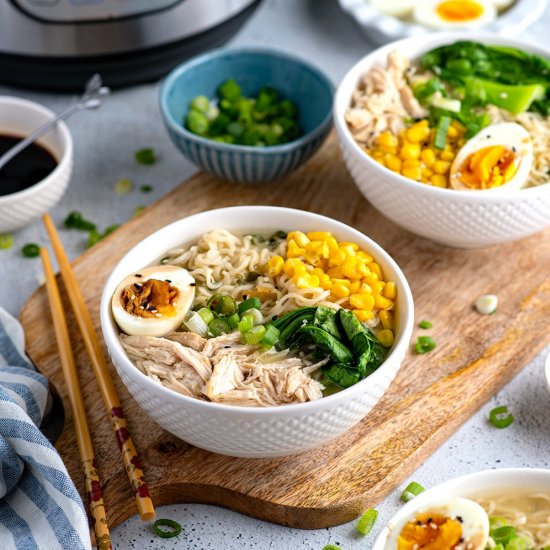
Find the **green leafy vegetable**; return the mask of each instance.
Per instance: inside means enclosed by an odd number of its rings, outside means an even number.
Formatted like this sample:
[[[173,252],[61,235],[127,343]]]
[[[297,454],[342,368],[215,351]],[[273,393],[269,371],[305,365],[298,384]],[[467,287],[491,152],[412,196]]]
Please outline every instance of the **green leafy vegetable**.
[[[142,148],[144,149],[137,150],[134,155],[136,160],[139,164],[146,165],[153,165],[156,161],[156,157],[155,152],[153,148]]]

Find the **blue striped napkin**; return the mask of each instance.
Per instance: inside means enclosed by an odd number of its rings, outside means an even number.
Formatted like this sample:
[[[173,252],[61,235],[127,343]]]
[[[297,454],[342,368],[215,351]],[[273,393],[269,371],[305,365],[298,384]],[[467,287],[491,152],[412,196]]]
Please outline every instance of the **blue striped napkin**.
[[[16,320],[0,308],[0,542],[2,550],[87,550],[91,548],[88,523],[82,502],[58,453],[39,429],[45,411],[48,395],[47,379],[36,372],[24,353],[24,336],[22,328]]]

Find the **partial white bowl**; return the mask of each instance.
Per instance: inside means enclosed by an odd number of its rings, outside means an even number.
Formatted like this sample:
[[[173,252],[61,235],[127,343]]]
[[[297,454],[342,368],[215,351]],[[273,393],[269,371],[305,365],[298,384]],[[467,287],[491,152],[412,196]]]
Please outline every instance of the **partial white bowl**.
[[[370,41],[376,44],[385,44],[389,42],[409,37],[420,36],[434,31],[424,26],[388,15],[383,14],[371,4],[369,0],[339,0],[340,7],[355,20]],[[543,14],[548,4],[548,0],[517,0],[515,4],[491,23],[482,27],[482,31],[498,33],[503,36],[515,36],[537,21]]]
[[[407,503],[393,517],[380,534],[371,550],[384,550],[388,537],[393,526],[419,509],[424,508],[443,498],[472,498],[479,497],[485,494],[497,494],[508,490],[512,491],[517,490],[524,492],[532,489],[535,492],[550,492],[550,470],[542,469],[516,468],[487,470],[463,476],[450,480],[425,491]]]
[[[345,161],[352,176],[363,195],[381,212],[395,223],[416,234],[449,246],[465,248],[481,248],[523,238],[550,226],[550,185],[546,184],[527,189],[487,194],[482,191],[460,191],[439,188],[417,182],[389,170],[372,159],[356,142],[347,126],[344,116],[350,104],[352,94],[362,76],[373,66],[385,66],[388,54],[393,51],[399,51],[412,60],[434,48],[461,40],[473,40],[488,44],[495,44],[516,47],[550,58],[550,51],[519,40],[504,38],[491,34],[470,32],[466,33],[445,33],[426,35],[399,41],[380,48],[362,59],[347,73],[337,90],[334,106],[334,122]]]
[[[221,454],[244,457],[271,457],[299,453],[324,444],[343,433],[364,418],[382,396],[397,373],[409,345],[414,321],[412,294],[404,275],[392,258],[376,243],[353,228],[323,216],[299,210],[261,206],[245,206],[212,210],[188,217],[171,224],[152,234],[129,251],[115,267],[105,285],[101,302],[101,323],[105,341],[113,362],[121,378],[140,406],[161,426],[178,437],[198,447]],[[159,260],[166,250],[183,244],[193,244],[204,232],[222,228],[237,232],[252,231],[273,232],[280,229],[309,231],[322,229],[333,233],[338,239],[355,242],[377,259],[387,278],[396,282],[397,294],[398,325],[395,344],[385,362],[368,378],[352,387],[313,402],[264,408],[239,407],[207,402],[184,396],[164,387],[147,377],[132,364],[121,345],[118,330],[111,313],[111,298],[119,282],[127,275]]]
[[[49,132],[37,141],[52,153],[58,163],[56,167],[45,179],[26,189],[12,194],[0,196],[0,232],[12,231],[28,224],[32,221],[51,209],[61,198],[65,192],[71,178],[73,163],[73,141],[67,125],[61,121]],[[10,96],[0,96],[0,133],[24,137],[55,116],[53,112],[38,103]]]

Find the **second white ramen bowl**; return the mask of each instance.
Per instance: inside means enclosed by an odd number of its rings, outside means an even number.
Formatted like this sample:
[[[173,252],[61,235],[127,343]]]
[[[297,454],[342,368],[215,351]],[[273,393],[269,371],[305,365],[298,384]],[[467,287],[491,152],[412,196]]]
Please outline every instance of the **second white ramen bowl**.
[[[413,300],[406,278],[394,260],[376,243],[353,228],[324,216],[303,211],[276,207],[256,206],[217,209],[197,214],[173,223],[150,235],[127,253],[113,270],[105,285],[101,302],[101,324],[106,345],[119,375],[140,406],[161,426],[176,436],[195,446],[224,455],[260,458],[295,454],[326,444],[362,420],[380,399],[398,372],[408,347],[414,323]],[[165,251],[182,244],[192,245],[205,233],[215,229],[226,229],[240,234],[249,231],[270,233],[279,230],[330,231],[340,240],[353,241],[375,258],[382,268],[387,279],[395,281],[397,288],[397,316],[398,322],[395,343],[385,362],[369,377],[352,387],[312,402],[264,408],[241,407],[208,402],[185,396],[166,388],[144,375],[128,358],[120,342],[119,332],[111,313],[111,298],[119,282],[128,274],[159,261]]]

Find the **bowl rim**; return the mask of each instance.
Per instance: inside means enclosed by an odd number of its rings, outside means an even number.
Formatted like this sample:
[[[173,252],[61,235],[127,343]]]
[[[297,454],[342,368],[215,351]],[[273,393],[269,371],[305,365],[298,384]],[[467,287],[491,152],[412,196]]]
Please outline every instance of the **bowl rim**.
[[[351,94],[344,95],[344,89],[352,84],[354,90],[358,79],[374,64],[374,59],[382,54],[387,54],[394,50],[406,51],[409,45],[419,46],[422,53],[444,44],[450,44],[460,40],[477,41],[487,44],[500,44],[524,49],[531,53],[544,56],[550,60],[550,48],[546,48],[529,41],[513,37],[504,37],[494,33],[469,31],[457,32],[435,32],[406,38],[394,41],[377,48],[356,62],[340,81],[335,94],[333,108],[333,122],[340,137],[351,150],[384,178],[387,184],[393,185],[406,186],[412,191],[430,193],[441,199],[448,199],[452,198],[458,202],[470,202],[475,201],[491,203],[499,203],[505,200],[525,200],[548,195],[550,191],[550,178],[547,183],[523,189],[502,191],[497,193],[481,193],[475,190],[462,190],[458,192],[453,189],[436,187],[418,182],[396,173],[382,166],[365,153],[353,137],[344,119],[345,113],[350,104]]]
[[[323,405],[336,404],[350,399],[353,393],[362,393],[361,390],[385,365],[389,365],[390,358],[404,354],[409,346],[414,325],[414,304],[411,290],[404,273],[392,257],[376,242],[353,227],[323,215],[297,209],[274,206],[262,206],[250,205],[219,208],[200,212],[173,222],[157,230],[140,241],[123,256],[112,269],[104,285],[101,298],[100,311],[101,326],[104,340],[110,354],[116,357],[117,367],[136,376],[152,391],[162,395],[166,395],[196,407],[239,415],[274,415],[285,416],[293,411],[299,413],[309,409],[314,409],[321,401]],[[199,226],[200,218],[206,215],[219,217],[226,213],[243,213],[242,219],[246,219],[246,212],[252,210],[265,212],[266,216],[284,212],[297,213],[320,222],[329,219],[334,226],[357,237],[377,258],[382,257],[394,273],[399,292],[403,293],[403,301],[407,315],[400,314],[399,319],[400,334],[385,360],[375,372],[355,385],[318,400],[308,402],[264,407],[248,407],[209,402],[186,396],[169,389],[147,377],[131,362],[123,348],[111,312],[112,293],[107,294],[107,287],[116,288],[120,280],[114,278],[114,273],[136,249],[158,239],[159,234],[171,231],[184,222]]]
[[[324,133],[332,118],[332,106],[335,95],[335,86],[329,78],[323,71],[310,62],[301,58],[277,49],[243,46],[231,48],[218,48],[199,55],[175,67],[164,79],[159,90],[159,99],[160,109],[165,122],[169,128],[186,139],[201,145],[216,149],[220,151],[250,153],[261,155],[276,155],[290,152],[313,140]],[[320,123],[307,133],[287,143],[262,147],[234,144],[221,143],[210,139],[199,136],[189,131],[174,118],[168,106],[168,94],[174,87],[180,75],[185,72],[219,57],[229,55],[237,56],[242,54],[256,54],[290,61],[307,69],[316,75],[327,88],[331,96],[327,112]]]
[[[66,123],[61,119],[54,128],[58,128],[65,143],[62,147],[62,154],[58,160],[48,148],[48,151],[53,155],[57,163],[54,169],[45,178],[25,189],[5,195],[0,195],[0,206],[5,206],[12,202],[22,200],[29,198],[35,193],[39,193],[42,189],[55,182],[61,172],[65,171],[71,163],[74,148],[72,136]],[[39,103],[29,100],[13,96],[5,95],[0,95],[0,110],[4,107],[13,107],[25,109],[34,116],[37,112],[44,115],[48,118],[53,118],[56,114],[48,108]]]
[[[512,467],[505,468],[487,469],[467,474],[446,480],[428,489],[404,505],[389,519],[380,532],[373,545],[372,550],[384,550],[391,526],[404,517],[421,507],[429,505],[444,496],[446,491],[452,491],[458,487],[465,486],[463,498],[471,498],[467,495],[476,492],[468,489],[485,480],[493,481],[503,488],[521,485],[512,481],[516,477],[532,477],[534,486],[537,479],[543,478],[547,479],[550,488],[550,470],[542,468]]]

